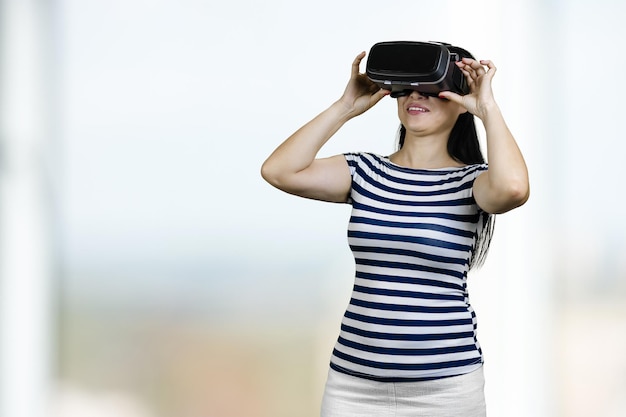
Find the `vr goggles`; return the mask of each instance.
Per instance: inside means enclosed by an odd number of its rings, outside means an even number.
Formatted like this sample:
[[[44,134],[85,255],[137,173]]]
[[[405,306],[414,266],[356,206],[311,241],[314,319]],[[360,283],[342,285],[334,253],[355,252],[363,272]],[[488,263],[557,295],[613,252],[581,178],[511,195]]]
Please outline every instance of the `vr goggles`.
[[[445,43],[435,42],[390,41],[373,44],[369,53],[366,68],[366,74],[370,80],[382,88],[391,91],[390,95],[395,98],[409,94],[415,90],[424,95],[437,96],[442,91],[451,91],[463,95],[470,92],[465,77],[455,63],[465,57],[473,58],[469,51]]]

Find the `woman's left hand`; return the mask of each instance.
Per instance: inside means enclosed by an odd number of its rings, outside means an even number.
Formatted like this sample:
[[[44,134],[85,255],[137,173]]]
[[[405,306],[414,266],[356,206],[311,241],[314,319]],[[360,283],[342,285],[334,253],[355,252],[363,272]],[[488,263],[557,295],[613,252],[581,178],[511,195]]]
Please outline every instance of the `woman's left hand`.
[[[492,79],[497,70],[494,64],[489,60],[482,60],[478,61],[470,58],[464,58],[456,63],[465,76],[470,90],[468,94],[462,96],[452,92],[447,91],[439,93],[439,97],[444,98],[462,105],[471,113],[482,119],[486,116],[488,111],[495,103],[491,86]]]

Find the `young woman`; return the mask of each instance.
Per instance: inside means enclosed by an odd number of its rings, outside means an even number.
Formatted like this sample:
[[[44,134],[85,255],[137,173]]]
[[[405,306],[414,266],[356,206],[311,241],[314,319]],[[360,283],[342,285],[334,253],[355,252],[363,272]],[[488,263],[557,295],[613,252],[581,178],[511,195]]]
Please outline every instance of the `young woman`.
[[[355,258],[356,272],[352,296],[342,321],[341,331],[332,356],[322,406],[322,417],[377,416],[485,416],[483,357],[476,335],[476,319],[468,298],[466,280],[469,269],[482,261],[490,240],[494,214],[506,212],[525,203],[529,195],[528,173],[523,157],[493,97],[491,83],[497,67],[490,61],[478,61],[466,55],[457,63],[469,83],[470,93],[462,96],[451,92],[441,92],[437,98],[412,91],[396,99],[401,125],[398,151],[386,157],[364,152],[316,158],[319,150],[348,120],[365,112],[389,94],[359,72],[364,51],[353,62],[350,80],[341,98],[283,142],[264,163],[261,171],[264,179],[281,190],[303,197],[352,204],[352,213],[348,227],[348,239]],[[488,166],[481,153],[474,123],[475,116],[483,122],[486,134]]]

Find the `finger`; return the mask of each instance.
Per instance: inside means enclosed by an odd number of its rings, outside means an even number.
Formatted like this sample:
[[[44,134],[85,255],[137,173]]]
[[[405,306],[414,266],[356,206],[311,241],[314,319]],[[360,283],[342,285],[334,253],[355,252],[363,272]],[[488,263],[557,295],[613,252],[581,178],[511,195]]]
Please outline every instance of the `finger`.
[[[463,101],[462,96],[456,93],[449,91],[443,91],[438,94],[439,99],[440,98],[449,100],[458,104],[463,104]]]
[[[479,76],[480,75],[477,70],[477,69],[470,67],[466,67],[466,71],[471,78],[472,80],[476,80]]]
[[[490,75],[493,76],[497,70],[497,69],[494,63],[490,60],[481,60],[480,63],[488,68],[487,72],[492,74]]]
[[[471,88],[475,82],[476,74],[473,72],[468,71],[465,67],[461,67],[463,68],[460,68],[464,76],[469,87]]]
[[[381,99],[390,94],[390,91],[381,88],[375,93],[371,95],[370,102],[373,104],[371,105],[375,104],[381,100]]]
[[[485,74],[486,72],[484,68],[481,64],[477,62],[473,62],[470,66],[470,71],[475,79]]]
[[[462,66],[475,71],[482,67],[481,63],[478,61],[474,59],[470,58],[462,58],[460,62]]]
[[[463,64],[470,65],[477,60],[468,57],[464,57],[458,62],[462,62]]]
[[[363,58],[365,57],[366,53],[367,52],[363,51],[361,53],[357,55],[352,64],[352,68],[351,71],[353,76],[355,76],[359,74],[360,64]]]
[[[475,76],[480,76],[486,74],[487,70],[485,70],[485,67],[489,61],[483,60],[479,61],[472,59],[467,58],[463,58],[462,61],[466,69],[471,73],[477,75]]]
[[[373,83],[372,82],[369,86],[369,90],[370,94],[373,94],[379,92],[380,88],[377,84]]]
[[[459,61],[457,64],[465,76],[468,80],[472,79],[476,79],[481,74],[478,74],[476,68],[472,67],[469,63]]]
[[[487,66],[490,69],[494,69],[495,71],[496,67],[495,64],[490,60],[482,60],[480,61],[481,65]]]

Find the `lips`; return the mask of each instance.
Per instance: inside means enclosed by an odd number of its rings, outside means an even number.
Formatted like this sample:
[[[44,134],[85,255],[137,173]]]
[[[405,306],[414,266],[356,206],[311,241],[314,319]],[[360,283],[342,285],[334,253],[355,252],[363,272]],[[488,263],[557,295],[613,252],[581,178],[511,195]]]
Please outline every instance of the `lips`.
[[[411,115],[416,115],[425,113],[429,112],[429,109],[423,106],[415,104],[410,104],[407,108],[407,112]]]

